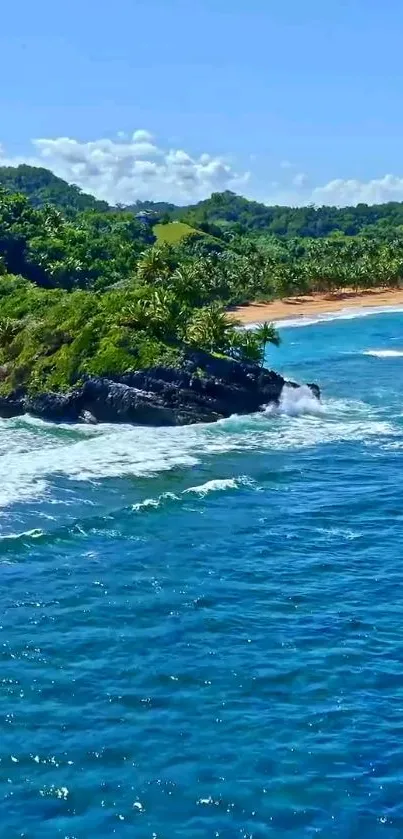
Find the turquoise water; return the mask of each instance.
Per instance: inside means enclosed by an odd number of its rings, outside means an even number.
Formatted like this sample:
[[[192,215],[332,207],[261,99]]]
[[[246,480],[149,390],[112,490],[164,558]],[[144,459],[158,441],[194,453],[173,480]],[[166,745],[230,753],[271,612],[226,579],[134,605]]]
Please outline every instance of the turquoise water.
[[[142,839],[271,839],[321,836],[348,839],[403,837],[403,590],[402,586],[403,480],[403,314],[396,312],[283,328],[284,346],[270,352],[274,365],[289,377],[319,382],[325,394],[321,410],[305,390],[286,395],[280,412],[226,420],[213,426],[161,430],[107,426],[53,426],[27,417],[0,422],[1,601],[0,606],[0,837],[29,839],[131,837]]]

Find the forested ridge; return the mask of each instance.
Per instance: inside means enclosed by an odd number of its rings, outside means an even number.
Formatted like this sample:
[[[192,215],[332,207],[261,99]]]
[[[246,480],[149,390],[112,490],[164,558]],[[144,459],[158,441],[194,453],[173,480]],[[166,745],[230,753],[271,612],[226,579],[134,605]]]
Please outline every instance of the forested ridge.
[[[239,233],[251,233],[259,235],[271,235],[288,238],[301,237],[324,238],[334,233],[355,236],[361,233],[368,235],[390,235],[403,225],[403,202],[390,202],[376,205],[360,204],[353,207],[311,206],[298,207],[272,206],[249,200],[230,191],[213,193],[211,197],[194,205],[180,207],[168,202],[138,201],[123,209],[135,213],[149,213],[165,220],[183,220],[198,228],[216,225],[218,230],[234,229]],[[0,167],[0,183],[12,192],[22,192],[36,208],[51,204],[66,213],[74,213],[86,210],[107,211],[115,208],[82,191],[75,185],[69,184],[46,169],[23,164],[17,167]]]

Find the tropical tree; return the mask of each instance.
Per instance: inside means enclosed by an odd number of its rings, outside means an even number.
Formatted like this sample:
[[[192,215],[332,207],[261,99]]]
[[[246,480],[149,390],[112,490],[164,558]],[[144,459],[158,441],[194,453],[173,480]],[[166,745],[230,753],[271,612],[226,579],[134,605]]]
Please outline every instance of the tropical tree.
[[[152,285],[168,277],[171,269],[167,257],[167,253],[166,249],[156,246],[143,251],[137,265],[137,279],[142,283]]]
[[[231,336],[231,345],[230,352],[231,356],[237,360],[245,361],[257,364],[262,364],[264,357],[262,349],[262,345],[256,337],[254,332],[247,330],[234,330]]]
[[[263,367],[267,345],[272,344],[277,347],[281,344],[281,339],[278,332],[273,323],[263,322],[254,333],[254,335],[261,347],[261,363]]]
[[[182,337],[189,317],[187,307],[181,299],[167,290],[160,288],[156,290],[147,287],[138,293],[134,300],[130,300],[123,309],[120,319],[121,324],[132,328],[143,329],[162,339],[174,341]]]
[[[229,318],[222,306],[216,302],[194,311],[193,315],[188,323],[185,333],[185,339],[189,344],[200,347],[211,352],[225,352],[229,350],[231,346],[233,334],[237,325],[236,321]]]

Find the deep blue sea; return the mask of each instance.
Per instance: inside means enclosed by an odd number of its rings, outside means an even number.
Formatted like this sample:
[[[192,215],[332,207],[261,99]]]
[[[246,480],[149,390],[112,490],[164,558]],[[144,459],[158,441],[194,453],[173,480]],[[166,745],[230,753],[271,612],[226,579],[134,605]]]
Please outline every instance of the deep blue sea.
[[[403,311],[282,326],[283,347],[269,350],[269,362],[289,378],[319,382],[324,394],[320,407],[306,390],[285,393],[280,411],[227,419],[214,425],[174,429],[152,429],[124,426],[56,426],[28,417],[0,422],[0,654],[0,839],[105,839],[112,836],[130,839],[309,839],[402,839],[403,828]]]

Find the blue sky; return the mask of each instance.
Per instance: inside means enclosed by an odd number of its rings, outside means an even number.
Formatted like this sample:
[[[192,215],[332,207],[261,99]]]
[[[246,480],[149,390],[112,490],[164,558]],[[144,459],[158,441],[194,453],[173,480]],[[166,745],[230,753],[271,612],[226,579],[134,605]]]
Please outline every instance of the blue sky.
[[[399,0],[217,0],[72,0],[62,4],[47,0],[6,2],[1,15],[0,48],[0,107],[3,162],[37,161],[88,189],[112,200],[158,197],[184,202],[227,186],[265,201],[287,203],[353,203],[359,200],[403,200],[402,130],[403,126],[401,40],[403,29],[403,3]],[[141,129],[151,134],[133,142],[132,133]]]

